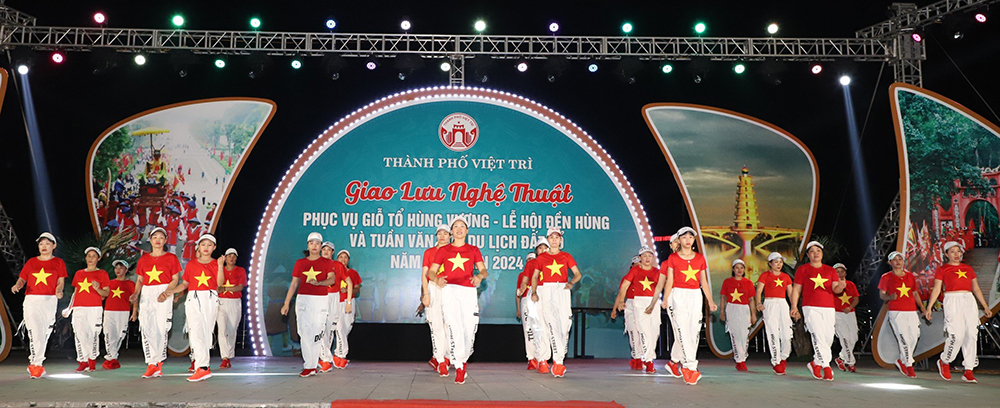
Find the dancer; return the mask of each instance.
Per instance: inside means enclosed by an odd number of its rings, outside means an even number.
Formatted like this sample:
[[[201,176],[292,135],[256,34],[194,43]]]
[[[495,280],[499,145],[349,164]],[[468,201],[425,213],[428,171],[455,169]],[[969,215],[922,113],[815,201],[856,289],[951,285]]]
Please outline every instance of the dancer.
[[[75,372],[96,371],[96,361],[99,356],[99,347],[103,315],[103,298],[109,294],[109,276],[107,272],[96,267],[102,255],[100,249],[93,247],[89,247],[84,250],[85,256],[86,268],[78,271],[74,275],[72,285],[76,288],[70,302],[70,308],[63,312],[64,318],[72,314],[72,324],[77,355],[78,367]]]
[[[792,290],[792,278],[783,272],[784,259],[778,252],[772,252],[768,257],[769,270],[758,277],[755,299],[758,311],[761,311],[771,355],[771,365],[776,375],[785,375],[787,364],[787,359],[791,353],[792,323],[788,300],[791,296]]]
[[[338,295],[337,306],[335,310],[338,315],[336,322],[334,333],[336,337],[336,348],[333,354],[334,366],[339,369],[345,369],[348,363],[347,356],[349,349],[348,337],[353,327],[355,316],[353,301],[355,295],[360,288],[361,280],[357,271],[349,268],[350,253],[346,250],[340,250],[337,254],[336,263],[341,265],[344,275],[339,284],[335,284]]]
[[[653,361],[656,357],[655,349],[659,337],[661,320],[660,313],[644,313],[647,308],[656,306],[656,299],[653,295],[660,275],[660,270],[654,266],[655,255],[650,247],[644,246],[638,250],[640,260],[639,264],[632,267],[621,283],[612,312],[623,311],[634,316],[634,329],[637,335],[635,346],[640,360],[640,366],[645,373],[652,374],[656,373]],[[630,291],[633,295],[630,311],[626,309],[626,299]]]
[[[916,378],[915,371],[913,367],[913,353],[920,336],[919,319],[917,312],[918,307],[922,316],[925,312],[925,308],[918,291],[915,276],[910,272],[904,269],[904,261],[902,253],[894,251],[888,255],[888,260],[892,270],[883,274],[880,279],[878,285],[880,298],[887,304],[887,319],[897,340],[899,351],[899,357],[896,361],[896,365],[902,374],[910,378]]]
[[[566,372],[564,361],[568,347],[569,333],[572,325],[571,290],[574,285],[582,279],[582,275],[573,257],[569,253],[561,251],[564,243],[563,238],[563,231],[559,228],[549,228],[546,235],[549,247],[547,251],[538,255],[535,265],[536,269],[532,278],[532,301],[541,302],[541,309],[548,333],[551,347],[551,355],[553,363],[551,370],[553,376],[559,378],[564,376]],[[568,273],[571,269],[574,275],[572,280],[568,279]]]
[[[939,375],[946,380],[951,380],[950,366],[960,349],[963,355],[963,382],[977,383],[972,371],[978,364],[977,350],[978,328],[980,321],[977,302],[983,307],[986,319],[992,318],[992,313],[981,292],[975,271],[969,265],[962,263],[965,250],[957,241],[947,241],[942,248],[948,261],[937,269],[933,288],[923,315],[929,322],[932,318],[932,307],[943,288],[944,294],[943,301],[945,338],[944,349],[938,362]]]
[[[822,263],[823,257],[823,245],[815,240],[806,244],[806,252],[809,262],[799,266],[796,270],[792,295],[790,316],[794,319],[803,318],[807,329],[811,335],[815,358],[806,365],[814,379],[833,381],[833,373],[830,367],[831,359],[831,346],[833,341],[835,320],[834,295],[842,292],[845,285],[837,276],[837,272],[829,266]],[[801,314],[797,304],[801,295],[802,301],[802,309]]]
[[[720,320],[725,323],[726,330],[730,335],[733,348],[733,356],[738,371],[748,371],[745,361],[748,355],[748,339],[750,327],[755,324],[757,319],[756,315],[757,311],[755,297],[751,295],[756,292],[750,279],[745,277],[746,265],[742,259],[735,259],[732,263],[731,277],[724,280],[720,293],[722,301],[720,315]]]
[[[639,345],[638,344],[639,335],[636,330],[635,322],[636,316],[632,311],[632,307],[635,292],[634,287],[630,285],[626,295],[625,306],[623,312],[625,331],[629,341],[631,358],[630,363],[630,368],[634,370],[642,370],[643,368]],[[639,264],[641,260],[639,256],[633,256],[630,263],[629,270]],[[616,316],[617,311],[613,307],[612,312],[612,318]],[[626,279],[624,275],[619,284],[619,288]]]
[[[534,318],[529,315],[529,298],[531,275],[535,268],[535,262],[537,255],[535,252],[531,252],[527,256],[523,271],[516,277],[516,299],[515,303],[517,310],[517,316],[521,320],[524,338],[526,358],[528,359],[527,370],[537,370],[538,366],[537,354],[535,348],[535,337],[537,334],[535,329]],[[537,315],[537,308],[534,314]]]
[[[437,275],[443,273],[443,265],[432,273],[429,272],[437,251],[450,244],[451,238],[451,233],[449,225],[438,225],[435,233],[437,241],[435,246],[424,251],[421,279],[422,288],[421,295],[421,300],[431,336],[432,357],[429,363],[442,377],[448,376],[448,367],[451,362],[449,358],[448,339],[441,307],[441,289],[436,285],[429,285],[430,280],[436,280]]]
[[[53,252],[57,245],[55,237],[50,232],[43,232],[36,240],[39,255],[28,260],[22,268],[16,282],[11,289],[14,294],[26,287],[23,305],[23,320],[28,336],[29,365],[27,369],[30,378],[35,379],[40,378],[46,374],[43,364],[49,337],[52,332],[56,317],[57,301],[63,297],[64,282],[67,275],[65,263],[62,259],[54,256]]]
[[[451,245],[444,246],[437,251],[429,271],[436,271],[443,265],[444,271],[433,277],[437,286],[441,288],[442,312],[451,347],[452,363],[456,369],[455,383],[464,384],[467,371],[467,361],[473,352],[474,342],[479,319],[479,312],[477,288],[488,275],[479,247],[466,243],[468,224],[464,217],[458,216],[451,221],[450,229],[453,239]],[[473,266],[479,270],[479,274],[473,275]]]
[[[237,249],[230,248],[225,251],[224,257],[225,263],[223,271],[224,276],[223,283],[219,288],[219,305],[217,319],[219,349],[222,360],[219,369],[231,368],[231,360],[235,355],[235,345],[237,334],[237,329],[242,317],[242,291],[247,283],[247,275],[245,269],[236,265],[238,254]]]
[[[660,269],[661,273],[653,297],[658,297],[661,290],[666,301],[662,303],[662,308],[667,309],[674,335],[674,341],[667,366],[670,375],[683,378],[686,384],[695,386],[702,376],[698,370],[697,350],[703,319],[703,302],[707,300],[710,311],[715,312],[718,308],[713,299],[707,273],[707,263],[703,255],[693,250],[697,232],[691,227],[682,227],[673,236],[670,242],[673,253],[662,264]],[[649,314],[654,311],[651,304],[643,313]]]
[[[535,357],[537,361],[537,371],[542,374],[548,374],[551,372],[549,362],[552,356],[552,345],[550,339],[550,334],[549,327],[546,323],[544,305],[529,295],[527,303],[529,309],[534,308],[536,313],[531,322],[533,325],[533,342]],[[549,247],[548,240],[544,237],[539,237],[534,247],[534,252],[536,256],[534,263],[528,273],[528,295],[534,293],[532,289],[532,283],[535,277],[535,270],[540,269],[537,263],[537,256],[548,251]]]
[[[182,269],[177,256],[164,250],[168,233],[161,227],[155,227],[150,231],[149,240],[152,249],[150,253],[143,254],[136,263],[138,278],[135,291],[130,298],[130,302],[138,303],[138,317],[144,355],[148,367],[141,378],[162,377],[162,364],[166,358],[168,337],[171,327],[173,305],[160,295],[175,288],[178,284]]]
[[[837,263],[833,267],[837,272],[839,280],[846,285],[843,291],[835,301],[837,311],[835,315],[835,333],[841,344],[841,350],[838,357],[835,361],[838,367],[842,371],[856,372],[856,360],[853,350],[858,338],[858,328],[855,309],[859,301],[859,293],[854,283],[846,279],[847,268],[843,263]]]
[[[321,349],[318,362],[319,372],[324,373],[331,371],[335,365],[335,359],[331,350],[335,335],[335,331],[340,313],[336,311],[339,309],[340,301],[340,297],[339,292],[340,282],[336,281],[328,287],[327,300],[328,313],[325,322]],[[334,260],[333,255],[334,255],[335,247],[333,243],[329,241],[322,242],[320,254],[324,259]],[[342,267],[338,267],[334,261],[331,265],[336,269],[334,272],[336,276],[342,277],[346,271]]]
[[[103,325],[106,351],[105,360],[101,367],[109,370],[121,368],[118,358],[120,347],[127,334],[129,321],[135,321],[137,317],[136,305],[130,302],[129,299],[135,291],[135,282],[127,278],[128,271],[130,266],[126,261],[118,259],[112,262],[116,278],[109,281],[109,293],[105,301],[104,308]]]
[[[298,294],[295,298],[295,311],[303,361],[303,369],[298,376],[303,378],[316,375],[318,362],[322,353],[325,322],[330,311],[328,302],[329,286],[339,280],[334,271],[336,270],[332,260],[320,256],[323,239],[321,233],[311,232],[307,238],[306,257],[297,260],[294,266],[291,280],[280,314],[287,316],[293,295]]]
[[[162,302],[188,290],[185,305],[186,323],[188,327],[188,336],[196,370],[193,375],[186,379],[190,382],[198,382],[211,378],[210,363],[210,351],[212,344],[212,334],[216,325],[219,306],[218,288],[226,282],[221,259],[213,259],[212,254],[216,247],[216,239],[213,235],[206,233],[200,236],[196,242],[197,256],[185,266],[181,282],[175,287],[160,294],[158,299]]]

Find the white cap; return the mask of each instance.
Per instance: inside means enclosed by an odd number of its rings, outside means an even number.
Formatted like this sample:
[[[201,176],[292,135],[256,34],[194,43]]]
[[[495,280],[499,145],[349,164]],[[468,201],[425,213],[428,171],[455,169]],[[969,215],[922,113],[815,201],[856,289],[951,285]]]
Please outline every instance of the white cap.
[[[902,259],[903,258],[903,254],[897,251],[894,251],[890,253],[887,258],[890,261],[894,259],[892,258],[898,257]]]
[[[121,265],[125,267],[127,270],[130,266],[129,263],[127,261],[119,259],[115,260],[112,263],[113,266]]]
[[[535,259],[537,258],[537,255],[533,252],[532,252],[528,254],[527,257],[528,260]]]
[[[555,233],[557,233],[561,236],[565,235],[564,234],[562,229],[557,227],[551,227],[553,228],[548,228],[546,235],[546,237],[550,236]]]
[[[844,264],[840,263],[837,263],[833,265],[834,270],[835,269],[844,269],[846,272],[847,268]]]
[[[641,260],[639,256],[633,256],[631,260],[632,265],[633,264],[636,264],[641,262]]]
[[[162,227],[154,227],[149,233],[149,237],[152,237],[155,233],[159,232],[163,234],[165,238],[168,235],[166,230]]]
[[[336,248],[334,244],[332,242],[328,241],[324,241],[321,245],[321,249],[323,247],[330,247],[332,251],[333,250],[336,250]]]
[[[805,248],[806,253],[810,248],[815,246],[820,248],[821,249],[825,249],[823,245],[817,241],[812,241],[808,242]]]
[[[313,232],[308,235],[307,239],[307,243],[311,241],[317,241],[322,243],[323,242],[323,238],[321,234],[317,232]]]
[[[732,261],[731,267],[735,267],[738,264],[744,265],[744,267],[746,266],[743,260],[738,258]]]
[[[43,239],[47,239],[54,243],[56,243],[57,242],[55,238],[51,233],[47,232],[42,232],[36,240],[36,243]]]
[[[336,257],[339,257],[340,254],[347,254],[347,255],[350,259],[351,255],[350,252],[348,250],[344,249],[341,250],[336,253]]]
[[[958,246],[964,253],[965,249],[964,248],[959,242],[955,241],[949,241],[945,243],[943,247],[943,251],[946,252],[953,247],[954,247]]]
[[[686,233],[690,233],[694,236],[697,237],[697,233],[693,228],[685,226],[681,228],[675,233],[673,237],[674,239],[678,238]]]
[[[541,245],[546,245],[547,247],[549,246],[548,242],[545,237],[539,237],[538,240],[534,246],[534,248],[536,248]]]
[[[233,255],[237,255],[238,257],[238,253],[236,249],[234,248],[228,248],[225,252],[224,256],[225,255],[227,256],[231,254]]]
[[[768,263],[776,259],[780,259],[784,260],[783,256],[779,253],[777,252],[773,252],[768,255],[767,259]]]
[[[467,220],[464,216],[460,215],[459,215],[455,217],[454,217],[450,223],[449,226],[449,232],[456,222],[461,221],[465,224],[468,229],[469,224]]]
[[[97,253],[98,257],[102,257],[102,253],[100,249],[96,247],[90,246],[92,247],[87,247],[84,251],[84,255],[88,254],[89,252],[93,251]]]
[[[213,235],[208,233],[204,233],[198,238],[197,243],[197,244],[201,244],[199,243],[204,240],[208,240],[212,242],[213,244],[217,244],[217,240],[216,239]]]
[[[450,234],[450,229],[449,225],[443,224],[439,224],[436,229],[435,234],[439,231],[444,231]]]
[[[638,251],[638,255],[642,255],[644,253],[648,253],[646,252],[653,254],[655,257],[655,253],[650,247],[646,246],[641,246]]]

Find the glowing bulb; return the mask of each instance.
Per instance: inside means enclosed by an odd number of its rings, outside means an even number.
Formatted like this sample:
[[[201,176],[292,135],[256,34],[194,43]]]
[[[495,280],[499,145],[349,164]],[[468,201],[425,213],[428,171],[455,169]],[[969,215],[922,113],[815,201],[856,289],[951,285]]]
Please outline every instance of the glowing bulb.
[[[104,24],[106,20],[106,16],[102,13],[98,12],[99,13],[95,13],[93,17],[95,22],[98,24]]]
[[[439,67],[441,71],[443,71],[447,72],[451,70],[451,64],[448,62],[442,62]]]
[[[631,33],[633,29],[633,25],[630,23],[627,22],[622,25],[621,29],[623,33],[627,34]]]
[[[22,75],[26,75],[29,71],[29,67],[26,65],[22,65],[24,64],[17,66],[17,72]]]
[[[302,61],[298,59],[293,59],[290,64],[293,69],[300,69],[302,66]]]
[[[741,64],[736,64],[733,69],[736,74],[742,74],[745,72],[746,68],[744,64],[740,63]]]
[[[146,62],[146,57],[142,55],[135,55],[134,60],[135,64],[141,66],[145,64]]]
[[[337,24],[335,20],[333,19],[328,19],[325,24],[327,28],[331,30],[335,28]]]
[[[260,28],[261,24],[261,20],[259,18],[255,17],[251,18],[249,22],[250,26],[254,29],[256,29]]]
[[[814,74],[819,74],[821,73],[823,69],[822,65],[818,64],[816,64],[811,67],[811,72]]]
[[[179,28],[183,26],[185,22],[185,20],[183,16],[179,15],[174,15],[171,20],[172,24],[176,27]]]
[[[474,23],[474,27],[475,31],[479,32],[483,32],[486,28],[486,22],[482,20],[478,20]]]
[[[839,81],[841,85],[846,86],[850,84],[851,82],[851,77],[847,75],[844,75],[840,77]]]
[[[528,68],[528,64],[526,62],[522,61],[523,62],[520,62],[516,65],[516,69],[520,72],[526,72]]]
[[[548,27],[549,31],[554,34],[555,33],[559,30],[560,27],[558,23],[556,22],[552,22]]]
[[[57,64],[61,64],[64,60],[64,56],[62,53],[58,52],[54,52],[51,57],[52,61]]]
[[[587,68],[590,73],[595,73],[598,71],[599,67],[597,63],[590,63]]]
[[[226,62],[225,60],[220,58],[221,59],[216,59],[214,63],[217,68],[223,68],[226,66]]]
[[[772,35],[776,34],[778,32],[779,28],[778,24],[774,23],[772,23],[767,26],[767,32]]]
[[[673,70],[673,68],[671,64],[665,64],[661,67],[661,71],[665,74],[668,74],[672,72]]]
[[[698,22],[694,27],[695,32],[698,34],[704,34],[707,29],[707,25],[706,24],[702,22]]]

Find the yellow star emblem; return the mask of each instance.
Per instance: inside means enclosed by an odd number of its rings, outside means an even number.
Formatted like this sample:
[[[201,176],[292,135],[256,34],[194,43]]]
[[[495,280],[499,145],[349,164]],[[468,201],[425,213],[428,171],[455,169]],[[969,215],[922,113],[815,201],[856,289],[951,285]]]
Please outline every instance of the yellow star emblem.
[[[814,289],[822,288],[829,279],[825,278],[823,278],[821,274],[818,274],[814,277],[809,279],[812,280],[815,284]]]
[[[121,298],[121,296],[124,292],[124,291],[118,288],[114,288],[116,289],[112,289],[112,297],[117,298]]]
[[[346,289],[348,286],[346,282],[346,280],[342,280],[340,286],[341,289]]]
[[[465,271],[465,262],[469,260],[469,258],[463,258],[461,253],[456,253],[455,257],[448,259],[449,262],[452,262],[452,270],[460,270]]]
[[[195,279],[197,280],[198,284],[199,287],[204,286],[209,286],[208,283],[212,276],[206,275],[205,271],[202,271],[200,276],[196,276]]]
[[[734,288],[733,292],[730,294],[732,303],[733,302],[741,302],[742,300],[743,293],[738,292],[738,291],[739,290]]]
[[[553,264],[546,266],[550,271],[550,276],[554,276],[557,275],[562,276],[561,268],[565,265],[561,264],[558,264],[556,260],[553,260]]]
[[[47,278],[53,274],[45,272],[44,268],[40,268],[38,272],[31,274],[36,278],[35,286],[42,284],[47,285]]]
[[[851,296],[845,292],[838,298],[838,299],[842,301],[842,305],[845,306],[850,304],[852,297],[853,296]]]
[[[441,265],[438,270],[436,274],[439,275],[444,272],[444,265]]]
[[[224,287],[232,287],[234,286],[227,278],[223,286]]]
[[[905,282],[898,288],[899,294],[900,292],[900,297],[909,297],[909,292],[912,288],[906,287]]]
[[[156,265],[154,265],[152,269],[146,272],[146,274],[148,278],[148,282],[151,283],[155,282],[162,283],[160,279],[160,275],[164,272],[162,271],[157,270]]]
[[[90,290],[93,285],[93,284],[89,282],[87,278],[86,278],[81,282],[79,284],[79,289],[78,293],[86,292],[90,294]]]
[[[684,281],[686,282],[690,280],[696,280],[697,282],[697,276],[696,276],[699,271],[700,270],[693,269],[689,263],[687,270],[680,271],[686,276],[686,277]]]
[[[779,278],[774,280],[775,285],[776,289],[778,287],[783,287],[784,281],[781,279]]]
[[[642,285],[644,291],[648,291],[651,290],[651,285],[655,282],[650,280],[649,281],[648,277],[644,277],[642,281],[638,282]]]
[[[957,274],[959,278],[968,278],[967,275],[967,271],[957,270],[956,273]]]
[[[315,271],[313,267],[309,267],[311,268],[307,271],[302,272],[302,276],[303,274],[305,276],[307,281],[310,280],[315,280],[317,276],[317,275],[321,273],[321,271]]]

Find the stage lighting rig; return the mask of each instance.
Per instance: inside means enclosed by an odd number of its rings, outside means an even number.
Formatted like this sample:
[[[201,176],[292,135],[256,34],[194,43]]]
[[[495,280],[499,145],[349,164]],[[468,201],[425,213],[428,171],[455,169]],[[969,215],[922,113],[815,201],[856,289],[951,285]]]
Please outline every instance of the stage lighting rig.
[[[737,75],[742,75],[746,70],[746,65],[742,63],[738,63],[734,65],[733,70]]]
[[[810,70],[812,74],[816,75],[820,74],[823,70],[823,66],[820,64],[815,64],[811,66]]]
[[[273,64],[272,59],[266,53],[260,52],[253,52],[249,55],[248,62],[248,77],[252,79],[258,78],[265,74]]]
[[[481,20],[477,20],[474,24],[474,28],[477,33],[481,33],[484,32],[487,27],[486,23],[485,21],[480,19]]]
[[[336,28],[337,24],[336,20],[332,19],[334,18],[328,18],[325,23],[325,27],[329,30],[333,30]]]
[[[708,74],[712,67],[712,64],[709,58],[705,57],[697,57],[692,59],[688,67],[693,79],[694,83],[699,84],[703,82],[707,78]]]
[[[851,84],[852,79],[850,76],[846,75],[842,75],[839,80],[839,83],[843,86],[847,86]]]
[[[560,26],[557,22],[553,21],[548,25],[548,29],[550,33],[554,35],[555,34],[559,31],[560,27]]]
[[[663,62],[660,67],[660,71],[664,74],[669,74],[673,72],[673,65],[667,62]]]
[[[630,22],[624,22],[621,27],[621,32],[622,30],[623,34],[628,35],[632,32],[634,27],[633,26]]]
[[[774,35],[778,33],[779,29],[779,27],[777,23],[772,23],[767,26],[767,33],[771,35]]]
[[[412,28],[412,26],[411,22],[407,19],[403,19],[400,24],[400,27],[402,31],[407,32]]]
[[[93,18],[96,24],[100,25],[104,25],[106,21],[106,17],[103,13],[99,12],[98,12],[93,15]]]
[[[394,67],[398,72],[398,76],[400,80],[404,80],[415,71],[421,69],[425,66],[423,59],[419,55],[413,54],[399,54],[394,60]]]
[[[52,62],[56,64],[60,64],[64,62],[65,58],[65,55],[60,51],[56,51],[51,54],[51,58]]]
[[[260,29],[262,23],[260,19],[257,17],[252,17],[249,21],[249,23],[250,27],[254,30],[256,30]]]
[[[587,64],[587,71],[591,73],[596,73],[599,69],[599,65],[596,60],[590,60]]]
[[[703,22],[697,22],[694,26],[694,32],[699,36],[704,34],[707,30],[707,25]]]
[[[185,19],[182,15],[176,14],[178,15],[174,15],[171,19],[171,23],[175,28],[179,29],[183,27],[185,23]]]
[[[143,55],[141,54],[137,54],[133,59],[134,63],[139,66],[143,66],[147,62],[147,58]]]

